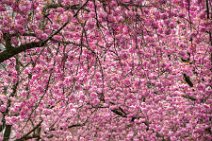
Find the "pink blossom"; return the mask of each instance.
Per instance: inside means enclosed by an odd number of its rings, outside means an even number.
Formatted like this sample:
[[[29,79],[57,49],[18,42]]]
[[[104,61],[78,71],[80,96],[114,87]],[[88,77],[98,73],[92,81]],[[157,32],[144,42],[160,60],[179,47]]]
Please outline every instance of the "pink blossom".
[[[57,41],[61,41],[63,38],[63,37],[59,35],[56,35],[52,38]]]
[[[1,105],[0,108],[0,110],[3,114],[5,112],[7,108],[6,107],[5,105]]]
[[[5,9],[4,5],[0,5],[0,11],[5,11],[7,9]]]

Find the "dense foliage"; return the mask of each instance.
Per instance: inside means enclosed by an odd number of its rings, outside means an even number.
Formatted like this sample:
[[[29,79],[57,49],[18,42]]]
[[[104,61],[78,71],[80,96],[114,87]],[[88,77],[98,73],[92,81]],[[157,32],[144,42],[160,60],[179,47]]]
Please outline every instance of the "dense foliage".
[[[212,43],[212,2],[208,0],[0,0],[0,107],[0,140],[13,140],[18,141],[27,140],[60,141],[164,141],[207,141],[212,140],[212,95],[211,83]]]

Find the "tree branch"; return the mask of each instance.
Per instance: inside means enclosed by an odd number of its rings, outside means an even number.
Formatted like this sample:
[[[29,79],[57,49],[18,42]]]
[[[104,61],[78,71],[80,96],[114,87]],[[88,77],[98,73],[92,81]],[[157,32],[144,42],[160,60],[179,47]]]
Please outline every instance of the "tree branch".
[[[22,141],[28,139],[29,135],[33,132],[38,128],[39,128],[41,124],[43,121],[40,121],[35,127],[23,136],[21,138],[14,140],[17,141]],[[33,138],[35,138],[34,136]]]
[[[45,45],[48,41],[52,39],[54,35],[58,34],[64,27],[66,27],[69,22],[69,19],[67,22],[62,25],[59,29],[52,34],[45,40],[44,41],[32,42],[21,45],[19,47],[7,49],[4,51],[0,53],[0,63],[1,63],[6,60],[16,55],[17,54],[18,54],[29,49],[35,48],[37,47],[41,47]]]
[[[31,49],[37,47],[42,47],[45,43],[42,41],[38,41],[40,42],[35,42],[27,43],[16,48],[12,48],[8,50],[6,50],[0,53],[0,63],[1,63],[6,60],[16,55],[17,54],[18,54],[29,49]]]

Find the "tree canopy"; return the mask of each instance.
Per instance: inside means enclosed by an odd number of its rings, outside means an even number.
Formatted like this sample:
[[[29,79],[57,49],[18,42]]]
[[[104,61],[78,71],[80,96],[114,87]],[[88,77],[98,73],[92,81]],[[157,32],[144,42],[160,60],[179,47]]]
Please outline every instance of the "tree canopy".
[[[22,141],[26,140],[39,141],[177,141],[181,140],[200,141],[212,140],[212,110],[211,106],[212,100],[211,78],[212,66],[212,2],[207,0],[74,0],[0,0],[0,140],[7,141]]]

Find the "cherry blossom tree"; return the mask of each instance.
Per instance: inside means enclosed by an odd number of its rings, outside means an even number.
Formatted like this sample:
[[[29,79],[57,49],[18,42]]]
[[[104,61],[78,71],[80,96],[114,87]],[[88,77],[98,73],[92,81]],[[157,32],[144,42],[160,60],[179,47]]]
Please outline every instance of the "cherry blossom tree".
[[[7,141],[22,141],[26,140],[37,141],[148,141],[197,141],[207,141],[212,140],[212,95],[211,83],[212,61],[212,2],[208,0],[0,0],[0,121],[0,140]]]

